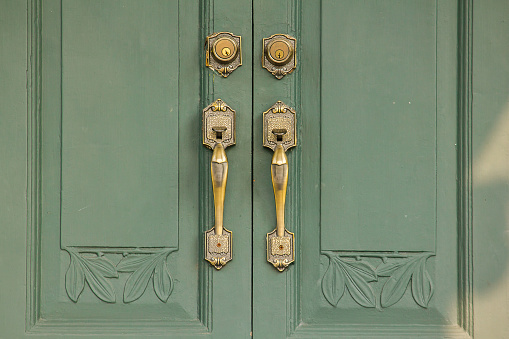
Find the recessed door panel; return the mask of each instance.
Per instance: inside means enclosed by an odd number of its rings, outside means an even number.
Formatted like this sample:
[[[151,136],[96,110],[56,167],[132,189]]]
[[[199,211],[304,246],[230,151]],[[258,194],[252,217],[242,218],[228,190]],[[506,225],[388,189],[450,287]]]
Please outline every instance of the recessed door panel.
[[[322,147],[321,170],[321,249],[408,251],[422,250],[435,251],[436,201],[436,2],[431,0],[409,1],[386,0],[369,3],[354,1],[324,1],[322,5],[322,86],[321,143]]]
[[[63,1],[62,16],[62,246],[176,247],[178,231],[179,107],[178,93],[179,83],[178,40],[179,14],[177,1],[114,1],[105,6],[103,1]]]

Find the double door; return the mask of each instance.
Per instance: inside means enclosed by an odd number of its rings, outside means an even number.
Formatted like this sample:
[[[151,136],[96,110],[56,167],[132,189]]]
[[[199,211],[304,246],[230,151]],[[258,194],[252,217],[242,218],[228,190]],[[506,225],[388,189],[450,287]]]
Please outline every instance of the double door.
[[[473,332],[473,316],[472,129],[471,1],[393,0],[368,1],[228,0],[202,1],[152,0],[34,0],[28,2],[26,110],[27,171],[26,246],[13,246],[8,258],[26,258],[26,273],[13,273],[6,286],[25,285],[26,306],[14,305],[4,326],[8,337],[60,335],[68,336],[185,337],[239,338],[328,337],[468,338]],[[235,146],[227,147],[228,171],[224,210],[224,227],[231,231],[231,259],[219,271],[205,260],[205,232],[214,226],[215,215],[210,163],[213,153],[202,145],[202,110],[219,98],[235,111]],[[277,227],[271,165],[273,151],[264,146],[263,114],[279,100],[295,111],[296,146],[288,150],[288,184],[285,208],[285,227],[295,235],[294,262],[280,271],[267,261],[267,234]],[[206,66],[205,38],[221,31],[240,36],[241,65],[225,77]],[[262,67],[264,38],[283,33],[295,38],[296,69],[279,79]],[[15,17],[24,12],[21,7],[2,5]],[[13,35],[11,47],[23,46],[23,36]],[[495,316],[494,328],[504,328]]]

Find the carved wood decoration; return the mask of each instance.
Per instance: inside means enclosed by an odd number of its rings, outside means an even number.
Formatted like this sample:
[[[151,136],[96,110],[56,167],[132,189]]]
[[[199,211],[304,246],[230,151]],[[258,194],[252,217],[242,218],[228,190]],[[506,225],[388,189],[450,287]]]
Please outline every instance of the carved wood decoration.
[[[123,252],[110,250],[108,254],[122,254],[122,258],[115,266],[103,251],[94,252],[90,249],[83,249],[65,248],[70,256],[70,264],[65,276],[65,287],[69,298],[76,303],[84,290],[86,282],[92,292],[101,300],[108,303],[116,303],[116,293],[109,279],[119,278],[119,273],[126,273],[130,274],[124,286],[123,297],[123,303],[130,303],[140,298],[146,290],[150,281],[152,281],[155,294],[161,301],[166,303],[173,290],[173,281],[167,266],[168,255],[177,249],[163,249],[159,250]]]
[[[364,253],[360,252],[356,255],[337,252],[324,252],[323,254],[329,258],[329,265],[322,279],[322,292],[326,300],[333,306],[337,306],[347,290],[355,302],[361,306],[369,308],[387,308],[401,300],[411,281],[411,293],[416,303],[423,308],[427,308],[434,291],[432,279],[426,267],[426,262],[434,253],[410,253],[406,254],[398,253]],[[379,285],[383,284],[378,289],[374,287]]]

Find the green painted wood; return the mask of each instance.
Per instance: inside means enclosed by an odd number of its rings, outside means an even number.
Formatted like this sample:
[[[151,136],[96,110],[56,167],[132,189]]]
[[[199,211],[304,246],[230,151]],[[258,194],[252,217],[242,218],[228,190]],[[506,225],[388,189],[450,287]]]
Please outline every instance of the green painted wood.
[[[264,229],[270,229],[274,220],[270,177],[254,153],[254,275],[253,308],[262,310],[253,322],[255,337],[289,337],[402,338],[415,337],[438,338],[468,338],[469,323],[457,321],[463,309],[471,311],[468,291],[459,287],[459,281],[469,283],[467,265],[470,255],[463,245],[469,230],[458,232],[457,215],[456,190],[456,130],[458,122],[457,49],[458,3],[427,1],[412,2],[384,1],[323,1],[301,3],[303,16],[298,18],[301,50],[296,84],[280,83],[255,71],[255,103],[255,108],[274,94],[288,100],[289,88],[299,94],[297,106],[301,124],[298,150],[301,157],[296,173],[298,185],[297,204],[286,209],[297,224],[287,223],[287,227],[296,232],[297,255],[295,263],[282,275],[264,261],[264,250],[256,247],[256,238],[264,239]],[[255,32],[293,26],[277,27],[277,16],[267,16],[264,11],[268,4],[263,3],[255,14]],[[413,211],[415,218],[411,221],[398,219],[399,212]],[[355,213],[347,208],[345,201],[360,204]],[[404,105],[395,105],[403,97],[408,97]],[[343,188],[342,181],[351,187],[350,191]],[[258,156],[269,158],[261,149]],[[269,206],[271,214],[261,211]],[[288,13],[279,7],[277,13]],[[255,197],[263,194],[261,203]],[[255,143],[257,126],[254,119]]]
[[[325,251],[340,248],[347,250],[380,250],[435,251],[436,167],[436,2],[427,0],[411,1],[388,0],[370,3],[355,1],[323,1],[322,6],[322,87],[321,142],[322,148],[321,201],[336,201],[336,208],[321,208],[321,246]]]
[[[251,266],[252,236],[251,232],[252,210],[251,180],[252,176],[251,130],[252,95],[253,89],[251,79],[252,69],[257,66],[252,54],[253,39],[252,41],[251,0],[239,0],[202,1],[202,5],[208,5],[209,17],[203,28],[204,37],[214,32],[227,31],[242,37],[242,65],[225,79],[207,68],[203,68],[202,108],[219,98],[223,100],[236,111],[236,145],[225,149],[229,165],[225,201],[224,226],[232,232],[233,260],[218,272],[207,263],[213,282],[213,298],[210,303],[213,333],[214,338],[249,338],[251,330],[251,291],[252,275]],[[205,169],[202,185],[208,194],[203,202],[207,204],[206,223],[200,225],[202,232],[213,227],[213,204],[209,166],[212,152],[200,144],[201,163]],[[201,42],[193,47],[195,51],[203,51],[203,43]],[[199,133],[202,127],[199,121],[195,127]],[[200,250],[200,261],[202,254],[204,250]],[[202,58],[202,65],[206,64]]]
[[[26,316],[17,312],[15,317],[26,320],[26,327],[7,326],[13,338],[28,336],[93,336],[103,338],[112,336],[143,337],[148,334],[157,337],[247,337],[251,330],[251,260],[251,199],[245,199],[244,190],[230,190],[226,211],[239,211],[224,220],[235,235],[238,256],[234,269],[225,268],[219,273],[203,260],[203,231],[213,226],[213,215],[209,165],[211,153],[203,147],[201,139],[201,111],[210,96],[220,95],[241,114],[251,111],[251,84],[240,78],[225,85],[204,66],[202,44],[227,8],[236,8],[236,14],[251,13],[250,6],[234,1],[209,6],[209,2],[155,1],[142,4],[136,1],[90,2],[57,1],[30,1],[28,15],[30,50],[26,51],[26,35],[9,38],[6,43],[18,48],[22,60],[29,65],[29,93],[21,96],[30,100],[28,123],[18,123],[23,130],[29,127],[22,140],[29,139],[28,158],[17,165],[28,168],[28,215],[26,244],[11,253],[23,259],[27,253]],[[251,121],[249,116],[238,124],[237,152],[228,152],[231,171],[229,187],[244,187],[250,192],[251,164]],[[250,37],[251,23],[239,15],[229,20],[242,35]],[[74,208],[86,201],[98,203],[99,207],[83,219]],[[223,96],[233,91],[230,85],[240,90],[234,101]],[[243,72],[251,74],[249,57]],[[201,23],[209,21],[211,31],[203,29]],[[5,64],[15,70],[21,65]],[[250,51],[248,38],[245,53]],[[232,306],[231,297],[239,302]]]
[[[465,121],[465,125],[471,129],[465,131],[465,137],[470,137],[471,147],[464,150],[470,152],[471,161],[469,170],[472,187],[467,205],[474,214],[470,221],[473,228],[473,275],[474,283],[473,287],[474,298],[473,331],[475,338],[500,338],[508,336],[507,319],[502,310],[507,310],[509,302],[507,295],[509,284],[508,207],[509,190],[507,172],[508,157],[509,97],[509,47],[502,42],[503,37],[509,35],[509,24],[504,17],[509,13],[509,2],[492,0],[480,3],[475,2],[466,8],[470,16],[469,26],[473,33],[473,37],[465,47],[469,53],[465,67],[470,67],[472,78],[464,79],[470,94],[466,99],[465,110],[469,115],[470,120]]]
[[[179,29],[178,2],[162,0],[143,3],[136,1],[118,1],[106,6],[100,1],[63,1],[62,7],[62,246],[176,247],[178,243],[178,201],[179,109],[179,86],[178,39]]]
[[[0,228],[3,234],[0,238],[0,281],[3,287],[0,291],[0,332],[2,337],[11,338],[22,337],[25,326],[26,274],[26,260],[25,253],[27,237],[26,221],[27,215],[27,164],[25,155],[27,150],[27,90],[31,90],[35,85],[32,78],[27,77],[27,36],[30,29],[26,23],[26,2],[20,1],[0,2],[0,141],[0,171],[1,175],[0,184]]]
[[[507,306],[506,185],[507,44],[506,1],[492,0],[474,6],[472,0],[368,1],[169,1],[84,1],[36,0],[25,3],[0,2],[0,174],[0,215],[3,235],[0,239],[0,337],[132,338],[199,337],[228,338],[340,337],[347,338],[504,338],[508,330],[503,311]],[[201,145],[201,108],[220,97],[237,111],[237,145],[227,150],[230,167],[224,225],[234,232],[234,260],[218,272],[203,260],[203,231],[213,226],[213,203],[210,185],[210,152]],[[297,109],[299,145],[288,152],[290,171],[285,226],[296,234],[296,262],[281,274],[266,262],[265,234],[275,228],[275,212],[269,165],[272,153],[262,146],[261,114],[278,99]],[[202,48],[206,34],[226,30],[242,36],[243,65],[225,79],[205,68]],[[298,69],[279,81],[260,66],[262,39],[276,33],[288,33],[298,40]],[[101,206],[84,218],[76,212],[95,196]],[[408,105],[383,101],[389,96],[411,98]],[[415,219],[402,221],[393,215],[411,209]],[[345,207],[352,202],[367,205],[354,213]],[[382,227],[360,229],[372,220]],[[172,133],[164,133],[174,123],[178,128]],[[153,199],[155,203],[143,209],[144,201]],[[349,189],[336,189],[343,180]],[[110,199],[121,203],[109,208]],[[172,166],[179,176],[169,176]],[[338,140],[334,147],[325,143]]]
[[[297,315],[299,294],[295,288],[295,275],[298,271],[299,265],[292,265],[281,274],[267,261],[266,242],[266,234],[276,228],[276,219],[274,195],[272,186],[270,165],[273,152],[269,149],[263,147],[262,113],[279,100],[296,109],[297,131],[297,146],[287,151],[289,167],[289,177],[286,201],[285,227],[296,235],[296,262],[300,263],[299,202],[299,187],[300,147],[305,137],[301,132],[301,120],[300,94],[297,85],[300,74],[301,55],[297,52],[297,69],[290,74],[279,80],[262,67],[255,67],[253,74],[254,91],[253,96],[253,311],[253,333],[255,338],[285,338],[289,329],[298,325]],[[297,50],[301,48],[298,29],[298,21],[301,15],[300,1],[254,1],[253,11],[254,21],[254,61],[262,60],[262,40],[274,34],[284,33],[297,38]]]

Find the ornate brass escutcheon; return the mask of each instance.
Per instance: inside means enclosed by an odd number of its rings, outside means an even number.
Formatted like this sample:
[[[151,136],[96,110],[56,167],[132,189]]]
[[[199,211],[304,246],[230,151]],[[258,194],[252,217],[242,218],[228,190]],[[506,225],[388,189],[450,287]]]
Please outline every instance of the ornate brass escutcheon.
[[[295,111],[279,100],[267,111],[263,113],[263,145],[274,151],[271,164],[271,171],[272,181],[275,198],[277,224],[276,229],[267,234],[267,260],[272,264],[281,272],[290,264],[295,261],[295,242],[294,233],[288,231],[285,227],[284,216],[285,218],[285,204],[288,179],[288,160],[286,156],[286,151],[290,148],[296,146],[296,134]]]
[[[241,45],[241,37],[228,32],[218,32],[220,33],[215,33],[207,37],[206,44],[206,66],[213,70],[217,71],[221,76],[226,77],[242,64]]]
[[[225,150],[228,146],[235,145],[235,111],[220,99],[218,99],[203,110],[202,133],[203,131],[203,144],[213,150],[211,165],[211,172],[215,210],[215,226],[209,230],[205,232],[205,260],[209,261],[215,268],[219,270],[228,262],[232,259],[232,232],[223,227],[223,213],[224,209],[225,193],[228,171],[228,163]]]
[[[274,75],[278,79],[282,79],[287,74],[291,73],[296,67],[296,39],[286,34],[277,34],[263,40],[263,47],[262,66]]]

